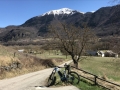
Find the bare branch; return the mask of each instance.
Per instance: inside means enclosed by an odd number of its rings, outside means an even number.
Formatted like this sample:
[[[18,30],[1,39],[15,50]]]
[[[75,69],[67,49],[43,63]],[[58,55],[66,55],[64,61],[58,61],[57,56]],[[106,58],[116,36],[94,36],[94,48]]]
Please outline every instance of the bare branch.
[[[59,45],[63,45],[62,46],[67,53],[69,53],[69,56],[70,54],[72,58],[74,63],[75,64],[77,65],[79,60],[80,60],[82,54],[84,49],[85,49],[86,46],[90,41],[94,35],[92,35],[90,28],[89,29],[86,25],[84,28],[78,27],[72,26],[74,25],[58,22],[56,24],[56,20],[55,22],[52,22],[50,26],[50,31],[51,29],[54,38],[56,38],[56,40],[60,41],[61,44]],[[77,55],[77,59],[76,57]]]

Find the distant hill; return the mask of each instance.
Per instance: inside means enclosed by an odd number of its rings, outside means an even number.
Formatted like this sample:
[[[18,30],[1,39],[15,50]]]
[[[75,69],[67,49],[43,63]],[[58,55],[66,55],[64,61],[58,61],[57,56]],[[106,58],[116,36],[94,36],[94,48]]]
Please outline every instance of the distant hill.
[[[83,23],[87,23],[87,25],[93,29],[99,37],[103,37],[116,35],[120,35],[120,5],[116,5],[116,6],[107,7],[103,7],[94,12],[86,12],[88,13],[79,12],[79,11],[66,8],[64,8],[56,10],[49,11],[41,15],[37,16],[31,18],[21,25],[17,26],[9,26],[5,28],[1,28],[0,31],[0,41],[4,42],[13,41],[17,41],[21,39],[32,39],[40,37],[45,37],[48,31],[48,27],[47,26],[55,19],[59,20],[60,21],[66,21],[64,22],[68,23],[72,22],[75,26],[80,26],[81,28]]]

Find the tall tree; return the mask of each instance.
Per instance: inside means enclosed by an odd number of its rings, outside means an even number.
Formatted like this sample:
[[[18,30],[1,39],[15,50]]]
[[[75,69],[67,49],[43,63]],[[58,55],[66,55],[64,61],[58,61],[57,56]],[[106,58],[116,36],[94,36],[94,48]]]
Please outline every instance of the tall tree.
[[[81,58],[83,52],[86,46],[90,46],[87,44],[90,43],[92,40],[93,42],[94,36],[95,35],[91,32],[90,28],[89,28],[85,26],[83,28],[79,27],[75,27],[74,25],[70,24],[63,23],[56,21],[54,21],[49,27],[50,31],[52,32],[52,36],[55,38],[53,39],[59,41],[59,45],[61,45],[61,46],[71,57],[73,61],[75,66],[78,67],[78,63]]]

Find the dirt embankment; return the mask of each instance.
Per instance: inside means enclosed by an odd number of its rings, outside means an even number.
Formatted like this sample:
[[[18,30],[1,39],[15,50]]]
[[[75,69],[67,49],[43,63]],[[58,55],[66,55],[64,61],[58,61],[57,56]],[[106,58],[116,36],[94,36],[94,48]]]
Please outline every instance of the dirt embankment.
[[[12,77],[20,75],[27,73],[36,71],[44,69],[55,65],[60,64],[64,62],[64,60],[60,59],[42,59],[35,56],[31,56],[33,55],[18,52],[18,51],[11,48],[10,48],[0,45],[0,79],[3,79]]]
[[[69,86],[56,88],[51,88],[41,87],[44,86],[46,78],[49,76],[53,69],[54,68],[48,68],[50,69],[46,69],[39,71],[27,74],[16,77],[10,79],[0,80],[0,90],[38,90],[42,89],[47,90],[62,90],[60,89],[65,90],[79,90],[79,89],[73,86]],[[70,60],[68,63],[71,62]]]

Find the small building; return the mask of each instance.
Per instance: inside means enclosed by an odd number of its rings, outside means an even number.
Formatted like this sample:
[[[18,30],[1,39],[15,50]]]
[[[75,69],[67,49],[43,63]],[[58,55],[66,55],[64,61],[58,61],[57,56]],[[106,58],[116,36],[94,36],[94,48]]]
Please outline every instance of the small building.
[[[89,56],[97,56],[97,51],[94,51],[90,50],[86,52],[86,55]]]
[[[97,51],[97,55],[101,57],[105,57],[105,55],[104,51]]]
[[[100,50],[98,51],[87,51],[87,54],[85,55],[89,56],[93,56],[106,57],[113,57],[118,58],[118,54],[113,52],[114,51],[108,50]]]
[[[17,51],[19,52],[24,52],[24,49],[20,49],[20,50]]]
[[[97,52],[98,54],[98,56],[105,57],[114,57],[118,58],[118,54],[113,52],[114,51],[108,50],[102,50],[104,51],[101,50]]]

